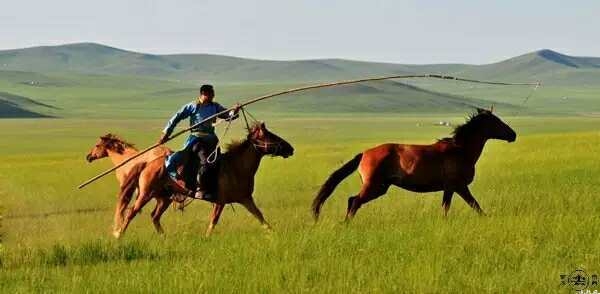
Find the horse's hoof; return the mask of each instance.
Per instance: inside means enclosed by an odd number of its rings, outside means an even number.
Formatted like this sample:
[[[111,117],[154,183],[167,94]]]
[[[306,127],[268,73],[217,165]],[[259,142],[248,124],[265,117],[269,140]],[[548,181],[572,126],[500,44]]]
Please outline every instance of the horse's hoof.
[[[112,235],[113,233],[113,235],[116,239],[120,239],[121,235],[122,234],[118,231],[113,231]]]
[[[209,229],[208,227],[205,233],[205,237],[210,237],[211,233],[212,234],[214,227],[213,227],[209,225]]]
[[[272,227],[270,225],[266,224],[261,226],[264,228],[262,229],[265,229],[267,233],[273,233],[274,231]]]

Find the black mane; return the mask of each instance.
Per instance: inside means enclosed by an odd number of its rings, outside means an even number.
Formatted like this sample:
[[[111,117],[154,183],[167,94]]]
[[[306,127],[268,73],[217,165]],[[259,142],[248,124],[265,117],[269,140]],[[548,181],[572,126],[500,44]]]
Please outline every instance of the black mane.
[[[478,126],[487,113],[487,111],[482,112],[474,112],[468,116],[465,123],[457,126],[452,132],[452,137],[448,137],[444,138],[438,140],[438,142],[445,142],[458,144],[462,144],[466,138],[470,135],[475,132]]]
[[[234,156],[244,151],[251,143],[248,139],[243,139],[245,140],[233,140],[231,143],[227,144],[227,151],[222,155],[228,157]]]

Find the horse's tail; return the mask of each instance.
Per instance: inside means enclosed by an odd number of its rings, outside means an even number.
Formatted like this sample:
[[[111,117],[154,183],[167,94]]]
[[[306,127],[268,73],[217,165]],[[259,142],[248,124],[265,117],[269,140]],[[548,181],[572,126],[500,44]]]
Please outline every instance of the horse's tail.
[[[133,166],[132,168],[126,176],[124,181],[121,187],[119,198],[127,197],[126,198],[128,202],[134,193],[138,186],[138,180],[141,173],[146,166],[146,162],[140,162]]]
[[[346,163],[340,168],[331,174],[324,184],[323,184],[313,202],[312,206],[312,210],[315,220],[318,220],[319,215],[323,204],[332,193],[339,183],[351,174],[357,169],[362,158],[362,153],[358,154],[351,160]]]

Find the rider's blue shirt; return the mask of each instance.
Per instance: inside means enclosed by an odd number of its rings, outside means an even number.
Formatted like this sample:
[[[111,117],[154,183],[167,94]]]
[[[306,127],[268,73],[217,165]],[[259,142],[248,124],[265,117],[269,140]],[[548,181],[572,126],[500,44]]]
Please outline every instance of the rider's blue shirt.
[[[185,105],[176,113],[173,116],[166,125],[163,131],[165,134],[170,135],[178,123],[182,120],[189,117],[190,127],[213,115],[226,110],[227,109],[215,102],[213,102],[206,104],[201,104],[197,102],[192,102]],[[216,117],[190,130],[195,133],[202,133],[214,135],[215,131],[213,124],[216,120]],[[230,117],[228,113],[224,113],[218,117],[224,119],[229,119]]]

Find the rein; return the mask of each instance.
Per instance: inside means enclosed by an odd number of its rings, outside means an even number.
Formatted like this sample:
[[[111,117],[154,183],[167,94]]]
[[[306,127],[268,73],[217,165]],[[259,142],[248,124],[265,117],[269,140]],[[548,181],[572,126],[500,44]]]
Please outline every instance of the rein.
[[[220,146],[218,143],[217,145],[213,151],[211,152],[207,158],[207,162],[210,164],[213,164],[218,159],[219,149],[220,151]],[[232,120],[228,120],[228,124],[227,124],[223,134],[222,137],[226,137],[225,136],[229,130],[232,122]],[[219,142],[221,141],[220,139]]]

